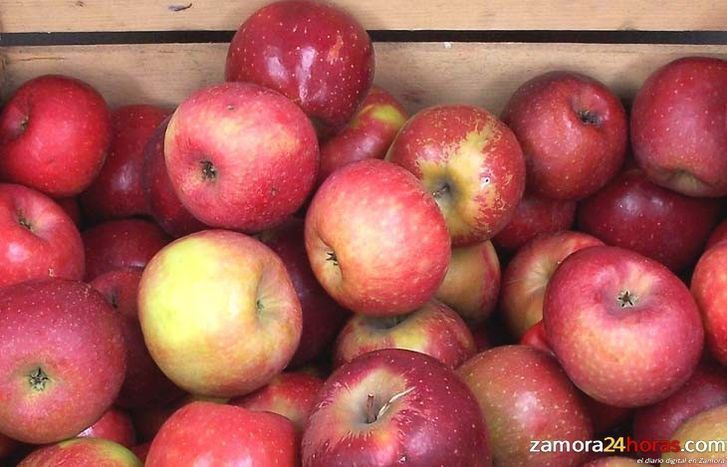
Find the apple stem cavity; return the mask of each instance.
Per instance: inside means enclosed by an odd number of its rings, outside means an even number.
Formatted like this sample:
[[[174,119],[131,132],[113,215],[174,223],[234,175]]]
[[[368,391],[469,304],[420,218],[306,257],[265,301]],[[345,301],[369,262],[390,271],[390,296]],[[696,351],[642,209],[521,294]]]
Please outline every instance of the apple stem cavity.
[[[587,125],[600,125],[601,121],[600,117],[596,114],[587,110],[581,110],[576,112],[581,122]]]
[[[33,227],[30,221],[21,214],[19,214],[17,220],[20,225],[28,230],[32,232],[33,231]]]
[[[257,299],[256,302],[256,309],[258,313],[262,313],[264,309],[264,307],[260,299]]]
[[[450,184],[445,182],[438,188],[433,191],[432,194],[433,197],[438,200],[450,194],[451,190],[451,188]]]
[[[632,293],[628,290],[624,290],[618,294],[617,299],[621,308],[627,308],[634,307],[638,301],[638,297]]]
[[[37,392],[41,392],[45,390],[46,386],[50,379],[44,371],[39,366],[29,374],[29,383],[32,389]]]
[[[207,160],[202,160],[200,164],[202,168],[202,172],[203,180],[208,181],[214,181],[217,177],[217,173],[216,169],[214,165],[211,161]]]
[[[326,254],[326,261],[332,262],[333,266],[337,266],[339,265],[337,257],[335,252],[333,251],[328,251]]]

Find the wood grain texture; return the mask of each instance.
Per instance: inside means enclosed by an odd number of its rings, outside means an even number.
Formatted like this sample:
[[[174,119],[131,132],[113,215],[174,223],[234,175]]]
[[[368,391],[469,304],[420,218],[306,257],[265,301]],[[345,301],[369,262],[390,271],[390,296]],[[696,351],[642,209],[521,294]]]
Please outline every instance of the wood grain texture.
[[[516,2],[508,0],[332,0],[356,16],[368,29],[397,30],[651,30],[673,31],[724,30],[727,24],[727,2],[720,0],[674,0],[666,2],[661,0],[584,0],[575,2],[568,0],[529,0]],[[233,30],[250,14],[270,0],[0,0],[0,31],[7,32],[210,30]]]
[[[412,111],[437,103],[469,103],[482,105],[498,114],[513,91],[526,80],[538,74],[555,69],[567,69],[588,74],[604,82],[626,99],[631,97],[649,74],[660,66],[676,58],[689,55],[710,55],[727,58],[727,45],[644,45],[481,43],[376,43],[377,63],[376,82],[393,92]],[[177,104],[196,89],[222,80],[227,44],[149,44],[140,45],[55,46],[51,47],[11,47],[1,50],[5,54],[7,81],[2,93],[4,97],[27,79],[47,73],[61,73],[81,78],[98,88],[112,105],[145,102],[172,106]]]

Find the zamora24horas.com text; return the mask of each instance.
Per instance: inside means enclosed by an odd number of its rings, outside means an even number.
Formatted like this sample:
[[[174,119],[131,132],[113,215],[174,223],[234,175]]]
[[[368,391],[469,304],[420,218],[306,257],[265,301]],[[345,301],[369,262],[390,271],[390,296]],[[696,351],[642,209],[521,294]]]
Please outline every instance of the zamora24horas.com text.
[[[681,452],[688,454],[698,453],[708,455],[716,453],[725,453],[724,463],[727,464],[727,440],[637,440],[627,436],[620,437],[606,437],[602,440],[531,440],[530,445],[530,453],[582,452],[624,454],[632,453],[645,455],[675,453]]]

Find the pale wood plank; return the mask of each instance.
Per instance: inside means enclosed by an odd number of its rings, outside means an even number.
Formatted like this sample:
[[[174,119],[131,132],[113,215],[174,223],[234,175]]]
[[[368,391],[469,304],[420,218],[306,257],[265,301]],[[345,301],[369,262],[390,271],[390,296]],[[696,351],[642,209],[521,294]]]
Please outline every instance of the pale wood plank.
[[[624,30],[724,30],[727,26],[727,3],[723,0],[609,0],[530,0],[524,1],[492,0],[332,0],[356,16],[369,29],[396,30]],[[270,0],[0,0],[0,32],[86,31],[223,30],[233,30],[252,12]]]
[[[513,91],[527,78],[552,69],[568,69],[588,74],[604,82],[625,98],[631,97],[649,73],[668,61],[687,55],[712,55],[727,58],[727,45],[694,46],[688,45],[521,44],[463,43],[376,43],[377,63],[376,81],[400,97],[411,112],[436,103],[470,103],[482,105],[494,112],[499,112]],[[196,89],[222,80],[227,45],[223,44],[152,44],[148,45],[116,45],[29,47],[11,47],[5,49],[7,82],[3,92],[5,96],[27,79],[46,73],[64,73],[84,79],[99,89],[113,105],[140,102],[175,105]]]

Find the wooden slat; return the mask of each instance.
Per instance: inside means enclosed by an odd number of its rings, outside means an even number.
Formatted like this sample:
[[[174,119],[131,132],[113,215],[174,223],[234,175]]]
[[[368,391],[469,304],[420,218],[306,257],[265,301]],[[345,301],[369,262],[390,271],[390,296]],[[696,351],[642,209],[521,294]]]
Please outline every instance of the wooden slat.
[[[724,30],[727,26],[727,3],[723,0],[580,0],[524,0],[332,0],[352,13],[369,29],[396,30],[648,30]],[[0,0],[0,32],[100,31],[222,30],[235,30],[242,20],[270,0]]]
[[[649,73],[661,65],[678,57],[697,54],[727,57],[727,45],[696,46],[684,45],[525,44],[458,43],[376,43],[377,63],[376,82],[389,89],[412,111],[437,103],[470,103],[482,105],[494,112],[499,112],[514,89],[530,77],[552,69],[568,69],[588,74],[603,81],[624,97],[632,96]],[[99,89],[113,105],[136,102],[147,102],[173,106],[196,89],[222,80],[227,45],[223,44],[151,44],[147,45],[116,45],[29,47],[11,47],[5,49],[7,82],[3,92],[5,96],[25,80],[46,73],[63,73],[84,79]]]

